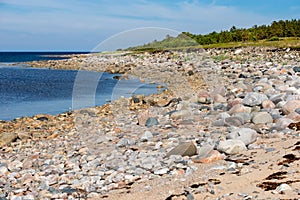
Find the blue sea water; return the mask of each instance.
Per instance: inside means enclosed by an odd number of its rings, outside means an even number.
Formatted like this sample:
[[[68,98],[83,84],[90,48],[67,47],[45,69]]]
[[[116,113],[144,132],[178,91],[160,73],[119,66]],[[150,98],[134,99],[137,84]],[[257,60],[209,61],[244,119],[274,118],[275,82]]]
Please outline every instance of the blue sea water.
[[[89,52],[0,52],[0,63],[22,62],[34,61],[51,60],[59,60],[68,58],[71,54],[86,54]]]
[[[135,79],[123,80],[114,80],[115,74],[72,70],[61,70],[37,69],[25,67],[21,65],[11,66],[7,65],[7,61],[20,62],[19,60],[11,58],[0,58],[0,60],[5,62],[0,63],[0,120],[11,120],[15,118],[26,116],[32,116],[38,114],[58,114],[69,110],[98,105],[102,105],[108,102],[116,99],[122,96],[129,97],[135,94],[149,94],[156,93],[157,89],[156,85],[142,83]],[[38,55],[27,54],[29,58],[27,60],[36,57],[41,54],[39,52]],[[22,61],[26,60],[24,54],[20,57]],[[52,58],[57,60],[57,57]],[[14,57],[17,56],[15,52]]]

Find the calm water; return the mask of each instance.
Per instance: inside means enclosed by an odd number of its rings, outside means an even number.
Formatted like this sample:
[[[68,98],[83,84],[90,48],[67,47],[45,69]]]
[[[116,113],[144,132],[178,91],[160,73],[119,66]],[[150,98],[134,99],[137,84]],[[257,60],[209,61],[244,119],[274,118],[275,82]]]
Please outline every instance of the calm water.
[[[0,63],[15,62],[23,62],[32,61],[51,60],[59,60],[68,58],[68,55],[73,54],[85,54],[88,52],[0,52]]]
[[[11,120],[18,117],[26,116],[30,116],[38,114],[58,114],[69,110],[98,105],[102,105],[121,96],[129,97],[135,94],[149,94],[157,92],[156,85],[142,83],[134,79],[119,81],[113,78],[116,75],[104,73],[70,70],[60,70],[38,69],[29,68],[18,66],[12,67],[0,62],[0,120]]]

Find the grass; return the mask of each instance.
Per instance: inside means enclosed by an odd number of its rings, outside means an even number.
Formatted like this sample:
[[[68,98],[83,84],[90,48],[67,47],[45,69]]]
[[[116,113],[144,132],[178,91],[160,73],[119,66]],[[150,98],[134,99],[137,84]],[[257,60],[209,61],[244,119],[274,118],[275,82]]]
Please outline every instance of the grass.
[[[271,41],[273,40],[262,40],[254,42],[238,42],[224,43],[207,45],[203,45],[202,48],[206,49],[213,48],[227,48],[246,47],[250,46],[259,47],[269,47],[286,48],[290,47],[291,48],[300,48],[300,38],[294,37],[290,37],[292,38],[279,38],[279,40]]]
[[[153,48],[138,48],[132,51],[135,53],[141,53],[146,52],[153,53],[168,50],[185,50],[190,49],[190,50],[194,49],[198,49],[223,48],[229,48],[250,47],[270,47],[283,48],[300,49],[300,38],[298,37],[290,37],[288,38],[276,38],[276,40],[263,40],[252,42],[238,42],[222,43],[206,45],[189,46],[177,47],[168,48],[168,47],[164,48],[160,46],[160,47],[156,48],[152,47]],[[216,58],[219,59],[223,59],[221,58]]]
[[[221,54],[222,55],[213,56],[212,58],[216,61],[218,62],[221,61],[231,58],[227,55]]]

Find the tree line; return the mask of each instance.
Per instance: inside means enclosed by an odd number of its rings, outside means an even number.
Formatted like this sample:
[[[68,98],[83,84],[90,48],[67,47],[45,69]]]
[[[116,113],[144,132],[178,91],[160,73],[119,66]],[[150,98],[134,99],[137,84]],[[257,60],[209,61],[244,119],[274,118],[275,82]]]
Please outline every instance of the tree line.
[[[286,20],[274,21],[269,25],[263,25],[259,26],[255,25],[251,28],[245,29],[247,28],[236,28],[234,25],[230,30],[218,32],[213,32],[205,35],[197,34],[193,34],[186,32],[181,33],[195,40],[198,44],[203,45],[220,43],[237,42],[243,42],[263,40],[279,40],[280,37],[300,37],[300,20],[293,19],[291,20]]]
[[[161,41],[156,40],[150,43],[141,46],[128,48],[128,50],[148,50],[168,48],[185,47],[189,46],[206,45],[223,43],[238,42],[253,42],[261,40],[275,41],[279,41],[283,37],[300,37],[300,20],[293,19],[291,20],[284,20],[274,21],[269,25],[255,25],[250,28],[238,28],[234,26],[229,30],[218,32],[215,31],[205,35],[199,34],[194,34],[187,32],[183,32],[176,37],[174,37],[167,35],[165,39]]]

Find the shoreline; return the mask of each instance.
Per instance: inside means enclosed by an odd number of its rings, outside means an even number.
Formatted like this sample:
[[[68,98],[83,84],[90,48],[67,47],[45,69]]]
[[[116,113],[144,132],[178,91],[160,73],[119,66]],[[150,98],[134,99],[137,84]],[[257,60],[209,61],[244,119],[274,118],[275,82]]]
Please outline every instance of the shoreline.
[[[152,199],[183,198],[209,199],[274,198],[296,198],[299,194],[300,177],[297,168],[299,160],[287,161],[287,165],[279,163],[289,159],[286,155],[293,154],[295,158],[299,158],[299,132],[288,127],[291,123],[300,121],[300,115],[296,110],[300,104],[293,102],[289,108],[285,105],[298,98],[298,66],[300,71],[299,51],[270,51],[266,48],[257,48],[221,49],[211,49],[205,52],[167,52],[126,55],[77,58],[61,61],[54,61],[38,63],[32,62],[33,67],[44,65],[51,68],[64,68],[106,71],[131,75],[151,81],[165,83],[168,89],[164,93],[126,99],[122,98],[103,106],[78,110],[56,116],[42,115],[0,124],[2,136],[6,127],[10,135],[15,134],[13,142],[2,147],[1,167],[0,177],[8,183],[18,182],[16,186],[9,186],[7,192],[0,190],[6,197],[23,196],[39,198],[64,198],[71,197],[87,199],[105,198],[110,199],[143,199],[151,197]],[[277,172],[283,172],[284,176],[278,175],[277,180],[268,176]],[[167,156],[173,148],[178,148],[176,155]]]
[[[126,77],[126,79],[119,74],[111,74],[104,72],[89,73],[88,71],[62,70],[69,73],[65,77],[57,78],[61,72],[55,73],[55,70],[51,70],[47,68],[31,68],[27,63],[26,67],[21,64],[12,66],[12,70],[30,70],[28,74],[32,74],[30,69],[37,70],[42,70],[43,74],[47,76],[51,76],[60,80],[66,80],[69,82],[63,81],[61,82],[66,83],[75,84],[76,81],[75,77],[68,80],[68,75],[72,76],[84,76],[85,81],[91,78],[85,76],[96,75],[101,81],[101,86],[97,82],[98,87],[103,88],[104,84],[109,84],[105,93],[104,90],[97,90],[94,104],[90,103],[89,106],[78,104],[79,99],[75,97],[80,92],[78,87],[71,85],[67,88],[68,92],[73,92],[73,95],[65,96],[61,98],[57,95],[53,93],[57,99],[55,100],[50,100],[31,98],[34,104],[32,107],[29,102],[19,103],[15,100],[13,104],[6,105],[3,110],[7,110],[7,113],[1,113],[0,121],[10,121],[25,117],[30,118],[36,116],[34,115],[43,114],[56,115],[82,108],[86,108],[94,106],[100,106],[112,101],[120,96],[123,96],[127,98],[138,95],[143,93],[147,94],[156,93],[164,90],[163,86],[155,83],[149,83],[144,79],[142,83],[135,77]],[[40,78],[36,78],[36,82],[39,82]],[[42,79],[39,85],[44,84]],[[51,82],[51,77],[46,79]],[[47,97],[52,97],[52,95],[47,95]],[[58,92],[62,91],[63,86]],[[17,74],[18,71],[12,71]],[[54,103],[58,101],[58,105]],[[77,91],[74,93],[75,88]],[[84,88],[90,88],[89,86]],[[92,94],[86,94],[90,96]],[[42,102],[44,102],[44,106]]]

